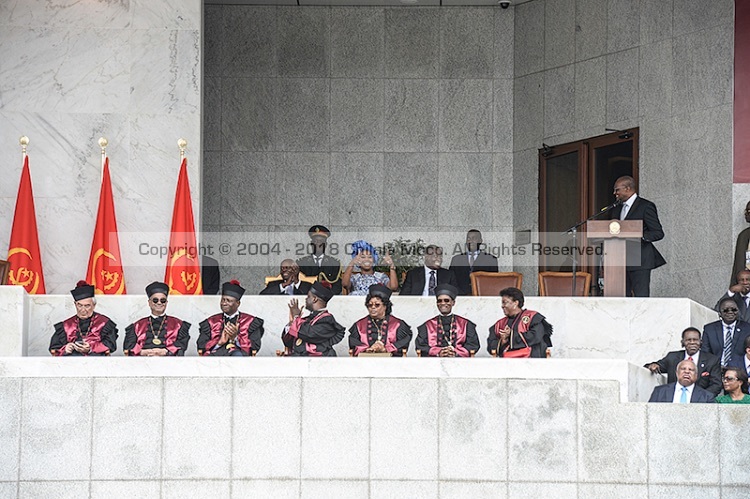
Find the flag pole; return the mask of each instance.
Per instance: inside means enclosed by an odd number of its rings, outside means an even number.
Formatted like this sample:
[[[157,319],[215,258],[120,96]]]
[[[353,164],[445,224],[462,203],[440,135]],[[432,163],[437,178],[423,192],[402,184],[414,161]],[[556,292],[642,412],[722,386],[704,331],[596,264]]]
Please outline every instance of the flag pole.
[[[103,169],[104,165],[106,157],[106,149],[108,145],[108,140],[104,137],[100,137],[98,141],[98,143],[101,149],[102,158],[101,161],[101,165]]]
[[[185,150],[187,146],[187,142],[184,138],[179,138],[177,144],[180,150],[180,159],[183,160],[185,156]]]
[[[22,148],[22,160],[26,158],[27,152],[27,147],[29,143],[29,138],[26,136],[21,136],[19,140],[19,142]]]

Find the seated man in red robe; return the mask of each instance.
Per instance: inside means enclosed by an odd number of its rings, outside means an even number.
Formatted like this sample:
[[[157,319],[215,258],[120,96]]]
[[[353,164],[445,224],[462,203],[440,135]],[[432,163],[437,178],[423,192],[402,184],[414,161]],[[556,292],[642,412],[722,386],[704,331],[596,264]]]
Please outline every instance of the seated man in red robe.
[[[297,299],[291,299],[289,306],[292,319],[282,333],[282,340],[286,348],[284,352],[276,352],[280,355],[289,356],[337,356],[333,346],[343,340],[345,334],[345,330],[326,309],[327,304],[334,295],[329,282],[318,282],[313,284],[306,297],[305,308],[311,313],[303,318]]]
[[[411,327],[402,320],[392,315],[392,303],[390,299],[392,292],[389,288],[381,284],[375,284],[370,287],[365,300],[368,315],[355,323],[349,330],[349,340],[350,352],[351,356],[368,355],[376,355],[400,357],[406,355],[413,333]]]
[[[197,341],[197,347],[199,355],[232,356],[254,356],[261,347],[261,339],[264,332],[263,325],[263,319],[239,311],[240,301],[245,291],[240,285],[239,281],[233,280],[223,284],[220,305],[222,312],[208,318],[199,324],[199,337]]]
[[[116,324],[107,317],[95,312],[96,300],[94,296],[94,286],[88,284],[84,281],[79,281],[75,289],[71,290],[76,310],[76,315],[54,325],[55,330],[51,339],[49,349],[51,354],[55,356],[68,356],[109,355],[116,350],[118,333]]]
[[[459,293],[459,289],[449,284],[442,284],[435,289],[436,303],[440,314],[424,323],[418,327],[418,333],[415,343],[415,348],[419,356],[446,357],[469,357],[474,355],[480,346],[475,324],[467,319],[452,313],[452,309],[455,304],[455,299]]]
[[[123,348],[124,354],[128,356],[183,356],[188,345],[190,324],[175,317],[166,315],[167,299],[170,290],[168,284],[161,282],[153,282],[145,288],[148,298],[147,302],[151,312],[150,316],[145,317],[126,327]]]

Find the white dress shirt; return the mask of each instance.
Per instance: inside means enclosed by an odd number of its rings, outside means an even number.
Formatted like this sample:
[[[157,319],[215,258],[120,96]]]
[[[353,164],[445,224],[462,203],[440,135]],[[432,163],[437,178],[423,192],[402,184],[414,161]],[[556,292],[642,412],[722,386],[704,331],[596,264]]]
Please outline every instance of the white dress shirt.
[[[633,194],[627,201],[623,202],[622,210],[621,211],[620,220],[624,220],[632,208],[633,203],[634,203],[638,196],[637,194]]]
[[[679,403],[682,395],[682,386],[678,381],[675,385],[675,389],[673,397],[673,403]],[[687,387],[687,392],[686,396],[688,405],[691,402],[691,398],[694,386],[696,386],[692,384]]]

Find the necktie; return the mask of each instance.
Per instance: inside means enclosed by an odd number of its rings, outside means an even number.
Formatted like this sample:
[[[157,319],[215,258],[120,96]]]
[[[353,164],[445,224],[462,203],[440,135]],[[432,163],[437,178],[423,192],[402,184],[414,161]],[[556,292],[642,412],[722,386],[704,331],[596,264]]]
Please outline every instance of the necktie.
[[[629,208],[630,207],[626,204],[623,204],[622,210],[621,211],[620,220],[624,220],[626,218]]]
[[[320,256],[314,256],[316,264],[319,268],[322,264],[322,261],[323,257],[321,254]]]
[[[470,268],[474,268],[473,267],[475,261],[475,257],[473,253],[469,255],[469,264]]]
[[[685,386],[681,387],[682,392],[680,398],[680,403],[682,404],[686,404],[687,402],[687,387],[683,387]]]
[[[430,271],[430,276],[428,286],[428,295],[430,296],[434,296],[435,294],[436,282],[436,272],[433,270]]]
[[[725,340],[722,358],[722,364],[726,365],[730,362],[731,358],[732,350],[732,327],[729,325],[725,325]]]
[[[687,360],[693,361],[693,360],[692,356],[689,356]]]
[[[294,285],[289,285],[288,287],[287,285],[286,294],[289,295],[293,295],[294,293]]]

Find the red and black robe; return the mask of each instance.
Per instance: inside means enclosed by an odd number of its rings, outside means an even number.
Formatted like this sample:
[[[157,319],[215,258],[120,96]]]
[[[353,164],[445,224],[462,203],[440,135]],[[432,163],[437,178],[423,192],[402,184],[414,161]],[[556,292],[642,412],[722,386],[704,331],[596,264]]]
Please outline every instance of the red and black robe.
[[[415,349],[420,352],[422,356],[439,356],[440,350],[450,345],[454,347],[456,356],[467,357],[473,356],[480,347],[475,324],[467,319],[456,315],[441,315],[433,318],[418,327],[418,333],[415,343]]]
[[[523,310],[513,318],[504,317],[495,323],[489,330],[487,350],[493,356],[502,357],[504,351],[511,345],[510,336],[508,342],[500,344],[500,331],[510,324],[512,332],[512,346],[514,350],[526,347],[524,338],[531,349],[531,358],[546,358],[546,348],[552,346],[551,339],[552,327],[541,313],[529,310]]]
[[[90,318],[84,319],[74,316],[54,325],[55,331],[51,339],[49,349],[51,354],[55,356],[76,355],[108,355],[117,350],[117,343],[118,333],[116,324],[107,317],[95,312]],[[90,354],[82,354],[76,351],[69,354],[65,353],[66,344],[78,341],[86,341],[91,347]]]
[[[128,326],[125,330],[123,349],[124,354],[130,356],[139,356],[142,350],[157,348],[166,348],[169,356],[183,356],[188,346],[190,324],[175,317],[164,315],[159,317],[150,316],[143,318]],[[153,341],[157,335],[159,344],[155,344]]]
[[[368,316],[361,319],[349,328],[349,344],[350,350],[353,356],[357,356],[373,345],[378,339],[379,331],[385,329],[381,334],[381,340],[384,344],[387,352],[391,353],[392,356],[403,356],[407,350],[413,334],[411,327],[402,320],[391,315],[387,315],[383,320],[372,319]]]
[[[260,350],[262,336],[264,332],[263,325],[263,319],[241,312],[231,318],[222,313],[216,314],[203,321],[199,325],[199,336],[197,342],[198,354],[205,356],[209,355],[228,356],[237,355],[252,356]],[[234,341],[223,344],[219,344],[224,326],[228,321],[238,325],[238,334]]]
[[[337,356],[333,346],[343,340],[346,331],[327,310],[319,310],[305,317],[296,317],[285,329],[282,333],[282,340],[286,348],[287,355],[292,356]]]

